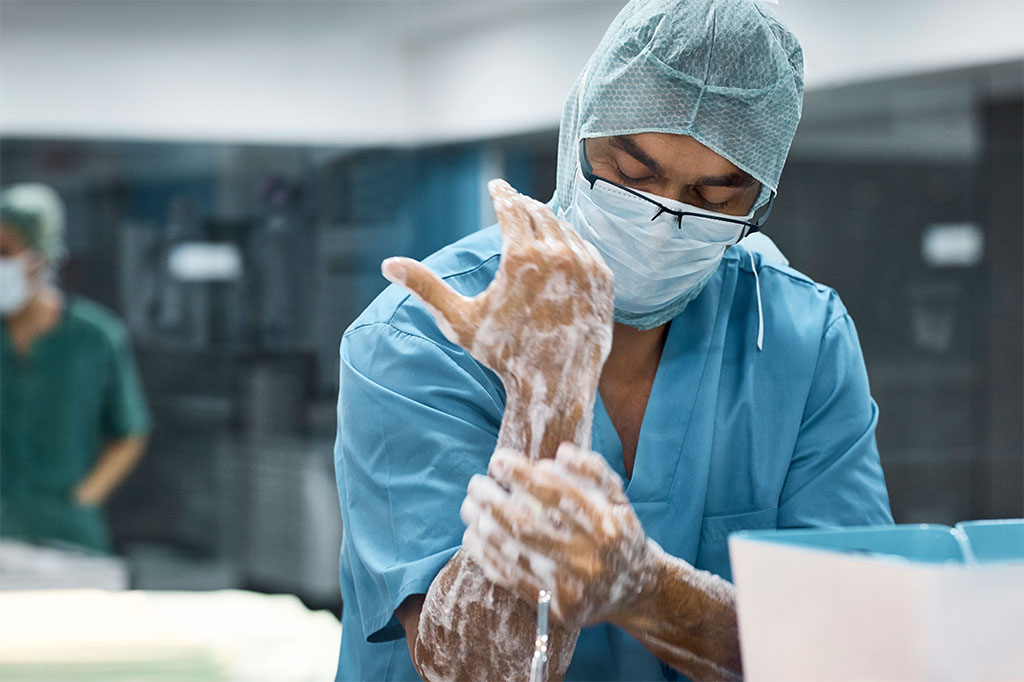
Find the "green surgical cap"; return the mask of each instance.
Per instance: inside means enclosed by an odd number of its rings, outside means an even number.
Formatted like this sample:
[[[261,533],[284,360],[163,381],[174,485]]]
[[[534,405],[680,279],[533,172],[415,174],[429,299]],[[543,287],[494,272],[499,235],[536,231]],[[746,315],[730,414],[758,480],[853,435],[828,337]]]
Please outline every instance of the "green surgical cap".
[[[64,257],[66,252],[64,240],[64,212],[63,203],[57,193],[49,186],[37,183],[21,183],[0,190],[0,222],[18,232],[25,241],[28,248],[41,252],[51,264],[58,265]]]
[[[803,85],[803,53],[796,38],[760,0],[632,0],[617,15],[568,96],[561,120],[556,198],[559,206],[570,206],[573,194],[580,139],[647,132],[663,132],[690,136],[754,177],[772,191],[776,190],[801,113]]]

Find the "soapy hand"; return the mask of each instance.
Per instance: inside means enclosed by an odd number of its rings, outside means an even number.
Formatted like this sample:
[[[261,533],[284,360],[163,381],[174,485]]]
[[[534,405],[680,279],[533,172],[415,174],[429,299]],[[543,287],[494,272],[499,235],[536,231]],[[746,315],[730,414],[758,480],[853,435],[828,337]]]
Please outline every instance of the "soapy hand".
[[[605,620],[613,620],[655,581],[661,549],[647,539],[639,521],[623,491],[620,480],[599,455],[566,443],[559,447],[555,459],[532,462],[513,452],[499,450],[492,456],[488,476],[474,476],[460,514],[467,525],[462,549],[482,567],[487,578],[526,599],[535,599],[539,589],[552,589],[551,611],[559,621],[571,627],[581,627]]]
[[[498,445],[524,452],[532,458],[551,457],[562,439],[588,445],[592,420],[592,402],[601,368],[612,343],[613,276],[596,250],[556,217],[548,206],[518,193],[503,180],[491,180],[489,188],[502,233],[501,263],[493,281],[484,292],[470,299],[459,294],[423,264],[407,258],[389,258],[382,263],[382,274],[392,282],[405,286],[428,307],[445,336],[468,350],[475,358],[496,372],[504,383],[508,399]]]

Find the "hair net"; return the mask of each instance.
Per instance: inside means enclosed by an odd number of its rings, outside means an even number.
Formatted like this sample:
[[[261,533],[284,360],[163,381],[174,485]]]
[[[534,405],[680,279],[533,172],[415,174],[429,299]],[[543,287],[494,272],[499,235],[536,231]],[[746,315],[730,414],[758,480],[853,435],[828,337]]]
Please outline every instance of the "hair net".
[[[561,123],[556,198],[559,206],[569,206],[572,200],[580,139],[647,132],[663,132],[690,136],[754,177],[774,193],[801,114],[803,81],[802,52],[796,37],[758,0],[632,0],[616,17],[576,82],[566,102]]]
[[[28,247],[42,253],[50,263],[56,265],[62,260],[65,254],[64,233],[64,212],[63,203],[57,193],[49,186],[37,183],[23,183],[9,186],[0,191],[0,222],[18,232],[25,241]]]

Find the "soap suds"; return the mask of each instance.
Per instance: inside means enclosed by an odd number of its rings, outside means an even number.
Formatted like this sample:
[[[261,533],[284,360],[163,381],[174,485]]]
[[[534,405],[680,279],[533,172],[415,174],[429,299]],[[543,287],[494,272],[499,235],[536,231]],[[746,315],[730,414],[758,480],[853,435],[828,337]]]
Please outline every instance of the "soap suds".
[[[559,444],[566,440],[589,448],[596,386],[612,340],[613,277],[598,253],[566,225],[560,224],[547,206],[515,192],[506,182],[496,180],[488,184],[502,231],[501,264],[488,290],[469,300],[443,284],[424,276],[423,290],[412,292],[428,307],[443,334],[497,374],[505,385],[507,400],[496,446],[524,454],[531,461],[554,457]],[[509,536],[491,550],[492,541],[501,535],[502,523],[477,501],[467,497],[461,512],[473,517],[482,537],[489,537],[486,550],[471,538],[433,581],[421,609],[414,659],[421,673],[430,680],[527,680],[533,652],[536,602],[524,600],[494,582],[509,582],[500,572],[506,565],[528,570],[548,585],[557,579],[554,560],[534,552],[527,552],[518,538]],[[549,644],[548,678],[561,679],[569,665],[579,630],[552,622]],[[481,568],[469,554],[496,551],[501,569]],[[532,514],[548,513],[543,504],[526,504]],[[497,492],[477,483],[484,500]],[[392,280],[402,284],[412,280],[407,276]],[[423,267],[413,261],[402,268]]]

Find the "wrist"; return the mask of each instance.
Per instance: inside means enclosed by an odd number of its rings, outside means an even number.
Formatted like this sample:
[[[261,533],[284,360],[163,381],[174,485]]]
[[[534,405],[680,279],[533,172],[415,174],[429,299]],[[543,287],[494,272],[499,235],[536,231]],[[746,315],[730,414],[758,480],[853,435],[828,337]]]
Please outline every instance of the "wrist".
[[[73,498],[77,504],[87,506],[97,506],[102,503],[102,498],[99,492],[94,489],[88,482],[80,484],[74,491]]]
[[[672,559],[654,540],[646,537],[644,551],[633,576],[634,596],[619,607],[607,620],[613,624],[627,631],[643,630],[646,623],[656,618],[664,599],[663,592]]]
[[[511,382],[506,382],[506,401],[497,446],[525,453],[531,459],[550,458],[554,456],[559,445],[564,442],[571,442],[581,447],[589,448],[597,386],[574,389],[560,385],[553,391],[536,392],[529,386],[510,386]]]

